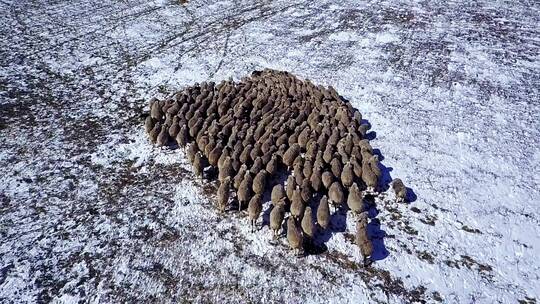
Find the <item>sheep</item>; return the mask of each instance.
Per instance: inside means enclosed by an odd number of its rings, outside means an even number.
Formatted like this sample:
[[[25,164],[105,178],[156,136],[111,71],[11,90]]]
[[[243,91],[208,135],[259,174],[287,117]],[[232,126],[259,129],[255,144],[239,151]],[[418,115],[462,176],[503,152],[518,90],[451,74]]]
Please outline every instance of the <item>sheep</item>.
[[[233,175],[234,171],[233,171],[231,158],[228,155],[220,167],[218,167],[218,179],[220,182],[229,177],[229,178]]]
[[[239,189],[241,182],[242,182],[247,171],[247,167],[244,163],[239,169],[233,180],[233,185],[235,189]]]
[[[284,199],[282,199],[276,204],[274,204],[274,206],[270,213],[270,229],[272,230],[273,234],[273,240],[277,240],[279,236],[279,232],[281,229],[282,224],[284,219],[285,211],[285,203]]]
[[[302,164],[301,162],[297,162],[294,167],[293,174],[296,184],[299,185],[303,182],[304,178],[302,171]]]
[[[257,157],[254,161],[250,169],[250,171],[255,172],[260,172],[261,170],[265,170],[264,167],[263,162],[261,157]]]
[[[336,178],[339,178],[343,170],[343,168],[341,162],[338,158],[334,157],[331,162],[330,164],[331,168],[331,171]]]
[[[304,177],[309,180],[311,176],[313,168],[313,165],[311,160],[306,159],[303,166],[302,171]]]
[[[396,200],[396,202],[401,203],[405,202],[407,193],[407,190],[401,179],[397,178],[393,180],[392,185],[393,190],[395,194]]]
[[[292,200],[293,193],[296,188],[296,184],[297,186],[295,179],[293,175],[289,175],[286,182],[286,190],[287,198],[290,200]]]
[[[190,144],[186,152],[186,155],[189,161],[192,163],[194,162],[196,153],[199,151],[196,144],[195,143],[191,143],[193,144]]]
[[[231,156],[230,152],[231,150],[229,146],[226,146],[223,150],[220,157],[219,156],[218,163],[218,169],[220,169],[222,167],[224,162],[226,158]]]
[[[331,145],[326,145],[326,147],[323,154],[323,160],[328,164],[330,164],[333,159],[334,152],[333,150],[333,146]]]
[[[368,187],[367,188],[366,192],[371,193],[376,193],[376,188],[378,184],[378,179],[371,169],[369,162],[368,163],[367,161],[363,163],[362,168],[362,179],[366,185]]]
[[[208,160],[210,165],[216,167],[218,164],[219,157],[220,157],[222,153],[222,149],[221,144],[217,144],[210,152],[208,155]]]
[[[326,195],[323,195],[321,199],[320,200],[319,205],[317,209],[317,223],[322,230],[326,230],[328,228],[330,221],[330,214],[329,210],[328,199]]]
[[[177,143],[180,147],[184,147],[187,145],[188,141],[188,133],[187,128],[184,124],[180,129],[178,133],[175,138]]]
[[[159,147],[167,145],[169,137],[167,125],[162,125],[161,131],[157,137],[156,143],[157,147]]]
[[[360,252],[363,257],[363,264],[365,268],[370,265],[372,261],[371,256],[373,253],[373,245],[368,235],[367,230],[368,220],[367,213],[365,212],[360,215],[360,219],[358,220],[357,225],[355,239],[356,243],[360,250]]]
[[[301,232],[299,228],[298,229],[297,220],[293,217],[289,216],[287,222],[287,239],[290,247],[293,251],[294,254],[298,256],[300,255],[302,250],[303,250],[303,237]]]
[[[315,231],[315,229],[312,218],[312,210],[309,206],[305,208],[304,214],[301,222],[301,226],[304,234],[305,239],[309,245],[311,243],[314,237]]]
[[[175,138],[180,130],[179,121],[179,120],[178,116],[174,116],[172,123],[168,130],[169,135],[171,138]]]
[[[300,146],[298,143],[294,143],[296,144],[291,145],[284,154],[282,158],[283,159],[283,163],[290,168],[293,164],[293,162],[300,153]]]
[[[266,170],[262,169],[255,177],[253,180],[253,186],[252,184],[253,190],[256,194],[262,194],[264,191],[266,184],[267,173]]]
[[[334,175],[329,171],[324,171],[321,176],[321,179],[323,184],[326,189],[329,189],[330,185],[334,182]]]
[[[149,136],[148,134],[150,140],[152,143],[156,143],[158,135],[159,135],[162,129],[161,125],[158,121],[154,126],[152,130],[150,131]]]
[[[306,178],[305,178],[302,183],[300,187],[302,200],[307,203],[311,199],[312,195],[310,183],[310,180]]]
[[[282,185],[280,184],[278,184],[274,186],[271,193],[271,200],[273,204],[274,205],[275,205],[281,200],[286,197],[286,194],[284,189]]]
[[[353,184],[354,178],[354,174],[351,163],[349,162],[347,162],[343,168],[343,169],[341,173],[341,181],[344,187],[347,188],[351,187]]]
[[[239,210],[237,211],[241,211],[244,206],[247,202],[249,202],[252,192],[252,179],[249,171],[246,171],[246,172],[242,181],[239,186],[237,192],[238,206]]]
[[[352,167],[354,174],[356,177],[361,179],[362,177],[362,168],[361,161],[360,163],[354,154],[350,159],[349,161],[352,166]]]
[[[202,179],[203,178],[204,160],[202,154],[199,152],[198,151],[195,155],[193,163],[193,166],[194,174]]]
[[[330,203],[334,206],[334,211],[336,211],[342,204],[344,200],[344,195],[342,187],[340,183],[338,182],[334,182],[330,187],[328,193]]]
[[[266,165],[266,170],[271,176],[275,174],[277,172],[278,168],[278,159],[277,155],[273,154],[270,160]]]
[[[380,179],[382,175],[382,173],[379,166],[379,160],[377,155],[373,155],[369,160],[369,164],[372,172],[376,175],[378,179]]]
[[[161,119],[164,114],[161,108],[160,104],[156,99],[155,102],[152,103],[151,108],[150,116],[154,119],[157,120],[161,120]]]
[[[196,138],[196,140],[197,146],[200,151],[205,151],[206,146],[207,146],[210,141],[210,139],[207,135],[203,135]]]
[[[145,130],[147,134],[151,134],[150,133],[154,127],[155,124],[154,121],[150,115],[146,117],[145,122]]]
[[[321,170],[319,166],[315,167],[310,177],[310,183],[313,190],[317,192],[321,189],[322,184],[321,175]]]
[[[349,192],[349,194],[347,200],[347,205],[349,209],[353,212],[353,214],[357,215],[364,211],[363,196],[356,183],[355,183],[350,187]]]
[[[249,202],[248,207],[248,213],[251,225],[251,232],[254,232],[256,227],[256,222],[259,216],[262,211],[262,196],[259,194],[255,194],[251,199]]]
[[[249,144],[246,146],[245,147],[240,155],[239,159],[241,163],[248,165],[250,164],[250,152],[252,148],[252,146],[253,145]]]
[[[229,176],[222,181],[221,182],[217,192],[217,206],[218,210],[222,213],[225,212],[228,206],[229,193],[230,189],[230,186],[231,180]]]
[[[292,216],[298,219],[302,216],[304,211],[305,205],[303,200],[302,199],[301,192],[298,186],[297,186],[293,193],[291,201],[290,212]]]

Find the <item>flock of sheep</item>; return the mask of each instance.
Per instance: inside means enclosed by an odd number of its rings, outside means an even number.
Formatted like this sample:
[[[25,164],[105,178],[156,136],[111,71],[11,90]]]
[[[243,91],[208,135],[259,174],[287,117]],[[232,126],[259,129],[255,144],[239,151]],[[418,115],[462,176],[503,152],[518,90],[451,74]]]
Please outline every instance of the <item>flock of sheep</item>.
[[[270,214],[270,225],[274,239],[278,238],[287,212],[286,234],[289,245],[298,254],[303,252],[304,246],[312,244],[315,233],[330,228],[330,204],[336,209],[347,206],[355,216],[357,221],[356,242],[364,258],[364,265],[370,264],[373,247],[367,232],[368,216],[365,195],[376,195],[381,174],[378,158],[365,136],[370,125],[362,123],[362,114],[348,102],[342,99],[332,87],[316,86],[308,80],[303,81],[286,72],[267,69],[263,71],[257,71],[235,83],[231,80],[219,83],[205,82],[189,87],[164,100],[153,98],[150,102],[150,115],[146,118],[145,127],[151,141],[159,146],[167,145],[173,141],[185,149],[195,174],[202,177],[208,166],[217,173],[219,182],[216,207],[221,212],[229,211],[235,202],[239,211],[246,208],[253,231],[263,208],[263,195],[270,186],[272,207]],[[398,202],[406,199],[406,189],[401,180],[397,179],[392,183]],[[283,172],[290,173],[284,185],[275,179]],[[311,206],[318,199],[318,206],[314,216]],[[235,192],[233,201],[230,193]]]

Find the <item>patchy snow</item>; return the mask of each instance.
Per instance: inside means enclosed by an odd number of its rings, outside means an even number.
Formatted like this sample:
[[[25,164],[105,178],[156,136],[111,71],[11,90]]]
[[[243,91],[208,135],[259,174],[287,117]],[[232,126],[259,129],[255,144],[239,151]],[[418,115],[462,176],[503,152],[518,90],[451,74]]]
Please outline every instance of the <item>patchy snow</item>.
[[[540,296],[540,263],[537,258],[540,242],[540,164],[539,7],[537,3],[478,1],[446,1],[414,2],[395,0],[371,2],[337,1],[191,1],[184,7],[173,1],[140,1],[1,2],[0,122],[0,303],[39,302],[239,302],[388,303],[431,302],[458,303],[534,303]],[[151,95],[163,96],[186,85],[207,80],[238,79],[258,68],[284,69],[320,84],[331,85],[358,108],[374,128],[372,145],[381,151],[386,179],[400,177],[417,197],[410,205],[392,205],[392,192],[380,200],[369,232],[376,238],[377,260],[370,270],[359,267],[359,253],[351,241],[355,222],[341,214],[332,219],[339,231],[319,237],[328,250],[299,260],[288,252],[285,240],[271,246],[268,226],[252,234],[245,215],[232,212],[223,217],[213,210],[214,184],[194,179],[182,151],[152,148],[144,136],[141,116]]]

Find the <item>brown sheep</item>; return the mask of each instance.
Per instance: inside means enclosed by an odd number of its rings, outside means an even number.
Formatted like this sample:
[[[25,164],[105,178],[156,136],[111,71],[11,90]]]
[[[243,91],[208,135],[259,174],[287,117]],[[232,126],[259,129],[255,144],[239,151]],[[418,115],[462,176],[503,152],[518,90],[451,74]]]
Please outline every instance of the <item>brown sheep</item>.
[[[187,128],[184,124],[180,129],[176,137],[177,144],[181,147],[185,147],[187,145],[188,141],[188,135]]]
[[[179,121],[179,120],[178,116],[174,116],[172,123],[168,130],[169,135],[171,138],[175,138],[180,130]]]
[[[333,159],[334,153],[333,149],[331,145],[327,145],[325,150],[323,154],[323,159],[326,163],[330,164]]]
[[[311,176],[313,168],[313,165],[311,160],[306,160],[304,163],[302,170],[302,171],[304,178],[309,180]]]
[[[195,158],[195,154],[199,151],[196,144],[194,143],[193,143],[189,145],[187,151],[186,150],[186,155],[191,164],[192,163],[193,163]]]
[[[317,211],[317,222],[320,228],[323,230],[327,229],[329,225],[330,221],[330,212],[329,210],[328,199],[326,195],[324,195],[320,200],[319,205]]]
[[[253,179],[252,179],[249,171],[246,171],[246,172],[242,181],[237,191],[238,207],[240,212],[244,206],[248,203],[251,197],[252,191],[252,183]]]
[[[284,198],[286,197],[286,194],[284,189],[282,185],[280,184],[278,184],[274,186],[271,193],[271,200],[273,204],[274,205],[275,205]]]
[[[301,162],[299,162],[295,164],[293,172],[293,175],[295,179],[296,184],[300,186],[304,179],[304,177],[302,171],[302,166]]]
[[[343,170],[343,168],[340,160],[336,157],[334,157],[331,162],[330,164],[331,168],[331,171],[336,178],[338,178],[340,177]]]
[[[204,171],[203,172],[204,166],[204,159],[201,153],[199,152],[198,151],[195,155],[193,163],[193,166],[194,174],[202,179]]]
[[[356,183],[355,183],[350,187],[349,192],[349,194],[347,200],[347,204],[349,208],[353,213],[355,215],[357,215],[364,211],[363,196]]]
[[[230,151],[231,151],[230,147],[226,146],[223,150],[220,157],[219,157],[218,161],[218,165],[217,166],[219,170],[223,165],[223,161],[224,162],[226,158],[231,156]]]
[[[362,166],[361,162],[359,162],[357,158],[353,155],[350,159],[350,163],[352,166],[354,174],[357,178],[362,178]]]
[[[204,155],[208,156],[210,153],[220,142],[218,142],[216,137],[212,135],[206,130],[202,132],[199,132],[207,136],[208,136],[209,140],[207,145],[205,146],[204,151]]]
[[[371,193],[375,193],[378,183],[378,179],[376,175],[372,171],[368,161],[364,161],[362,165],[362,179],[366,185],[367,187],[367,192]]]
[[[298,219],[302,216],[304,211],[305,205],[303,201],[301,196],[301,192],[298,186],[297,186],[293,193],[293,195],[291,201],[290,212],[292,216]]]
[[[371,256],[373,252],[373,245],[368,235],[367,230],[368,220],[367,213],[365,212],[360,215],[360,218],[357,224],[356,234],[355,239],[356,243],[360,250],[361,254],[363,257],[363,264],[365,267],[369,266],[372,261]]]
[[[266,170],[262,169],[263,170],[259,171],[253,180],[253,189],[254,193],[258,194],[262,194],[264,192],[266,185],[267,174]]]
[[[270,229],[272,230],[273,234],[273,238],[274,240],[278,239],[282,224],[284,219],[285,211],[285,202],[282,198],[282,200],[276,204],[274,204],[274,206],[270,214]]]
[[[344,195],[342,187],[340,183],[338,182],[334,182],[330,187],[328,193],[329,198],[329,202],[334,206],[334,211],[335,211],[343,204],[344,200]]]
[[[323,184],[326,189],[330,189],[329,188],[334,181],[334,175],[329,171],[324,171],[321,176],[321,179]]]
[[[378,179],[380,179],[382,175],[382,173],[379,166],[379,160],[377,155],[373,155],[369,160],[369,164],[372,172],[376,175]]]
[[[286,186],[286,190],[287,198],[290,200],[292,200],[293,193],[296,188],[296,184],[297,186],[295,179],[293,175],[289,175],[289,176],[287,179]]]
[[[210,139],[208,136],[204,135],[196,139],[197,146],[200,151],[204,151],[206,147],[210,141]]]
[[[215,167],[218,165],[218,160],[222,153],[222,149],[221,144],[217,144],[210,152],[208,155],[208,158],[209,164]]]
[[[156,145],[159,147],[167,145],[169,137],[167,125],[162,125],[162,128],[158,136],[157,135]]]
[[[231,178],[234,173],[232,166],[232,162],[230,157],[228,155],[227,157],[222,164],[218,169],[219,173],[218,174],[218,180],[221,181],[222,181],[228,177]]]
[[[251,228],[251,232],[255,231],[257,219],[259,218],[260,214],[262,211],[263,206],[262,205],[262,196],[259,194],[255,194],[251,199],[249,202],[248,207],[248,215],[250,220]]]
[[[320,167],[315,167],[313,171],[309,180],[310,180],[310,184],[312,188],[315,192],[318,192],[320,190],[321,190],[322,183],[321,176],[321,171]]]
[[[152,143],[156,143],[158,136],[160,133],[162,129],[161,125],[158,121],[154,126],[152,130],[150,131],[149,136],[148,134],[150,140]]]
[[[242,164],[245,164],[249,166],[251,160],[250,157],[250,152],[252,148],[252,145],[247,145],[245,147],[240,155],[239,159]]]
[[[297,221],[296,219],[290,216],[287,221],[287,238],[290,247],[296,255],[300,255],[302,250],[303,250],[303,237],[301,232],[299,228],[298,229]]]
[[[277,172],[278,168],[278,159],[276,155],[274,154],[269,161],[266,166],[266,170],[271,176],[275,174]]]
[[[305,208],[304,214],[301,223],[302,231],[303,229],[304,236],[307,242],[310,243],[312,242],[315,234],[315,228],[313,223],[311,206],[310,208],[309,206]]]
[[[311,199],[312,195],[310,183],[310,180],[306,179],[304,179],[300,187],[302,200],[306,203]]]
[[[341,173],[341,181],[344,187],[347,188],[351,187],[353,183],[354,179],[354,174],[351,163],[349,162],[347,162],[343,168],[343,170]]]
[[[252,165],[251,166],[250,171],[256,173],[256,172],[260,172],[261,170],[265,170],[264,167],[264,165],[261,157],[257,157],[254,161]]]
[[[145,130],[147,134],[151,134],[150,133],[154,127],[154,122],[151,116],[147,116],[145,120]]]
[[[233,180],[233,185],[235,189],[239,189],[241,182],[242,182],[247,171],[247,167],[244,163],[239,169]]]
[[[392,183],[392,187],[394,191],[396,199],[396,202],[401,202],[401,203],[405,202],[407,193],[407,190],[401,179],[397,178],[395,179],[394,179]]]
[[[157,120],[161,120],[161,119],[164,114],[161,108],[160,103],[156,101],[152,103],[151,107],[151,111],[150,115],[153,119]]]
[[[293,163],[296,158],[300,153],[300,146],[298,143],[294,143],[296,144],[291,145],[284,154],[283,157],[283,163],[290,168],[293,164]]]
[[[225,212],[228,206],[229,194],[231,181],[229,176],[222,181],[221,182],[217,192],[217,199],[218,197],[217,203],[217,207],[220,212]]]

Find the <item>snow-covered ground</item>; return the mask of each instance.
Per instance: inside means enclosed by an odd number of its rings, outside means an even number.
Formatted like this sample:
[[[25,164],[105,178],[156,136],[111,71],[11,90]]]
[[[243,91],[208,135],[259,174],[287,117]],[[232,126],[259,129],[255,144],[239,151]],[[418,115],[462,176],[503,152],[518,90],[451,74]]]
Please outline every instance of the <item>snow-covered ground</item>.
[[[540,296],[540,31],[540,4],[536,1],[220,1],[191,1],[184,7],[173,1],[0,1],[0,303],[39,302],[186,302],[385,303],[420,302],[475,303],[535,303]],[[374,128],[372,145],[380,150],[388,177],[400,177],[415,193],[414,203],[396,206],[382,201],[378,206],[380,225],[372,224],[380,257],[370,270],[359,266],[360,257],[350,238],[355,224],[348,218],[343,231],[325,236],[327,251],[299,259],[289,253],[285,244],[270,246],[268,227],[251,235],[246,217],[234,212],[222,217],[213,210],[214,185],[194,179],[181,151],[153,148],[144,137],[141,116],[149,98],[201,81],[241,77],[264,67],[286,70],[317,83],[333,86],[365,115]],[[343,215],[333,218],[338,225],[345,222]]]

